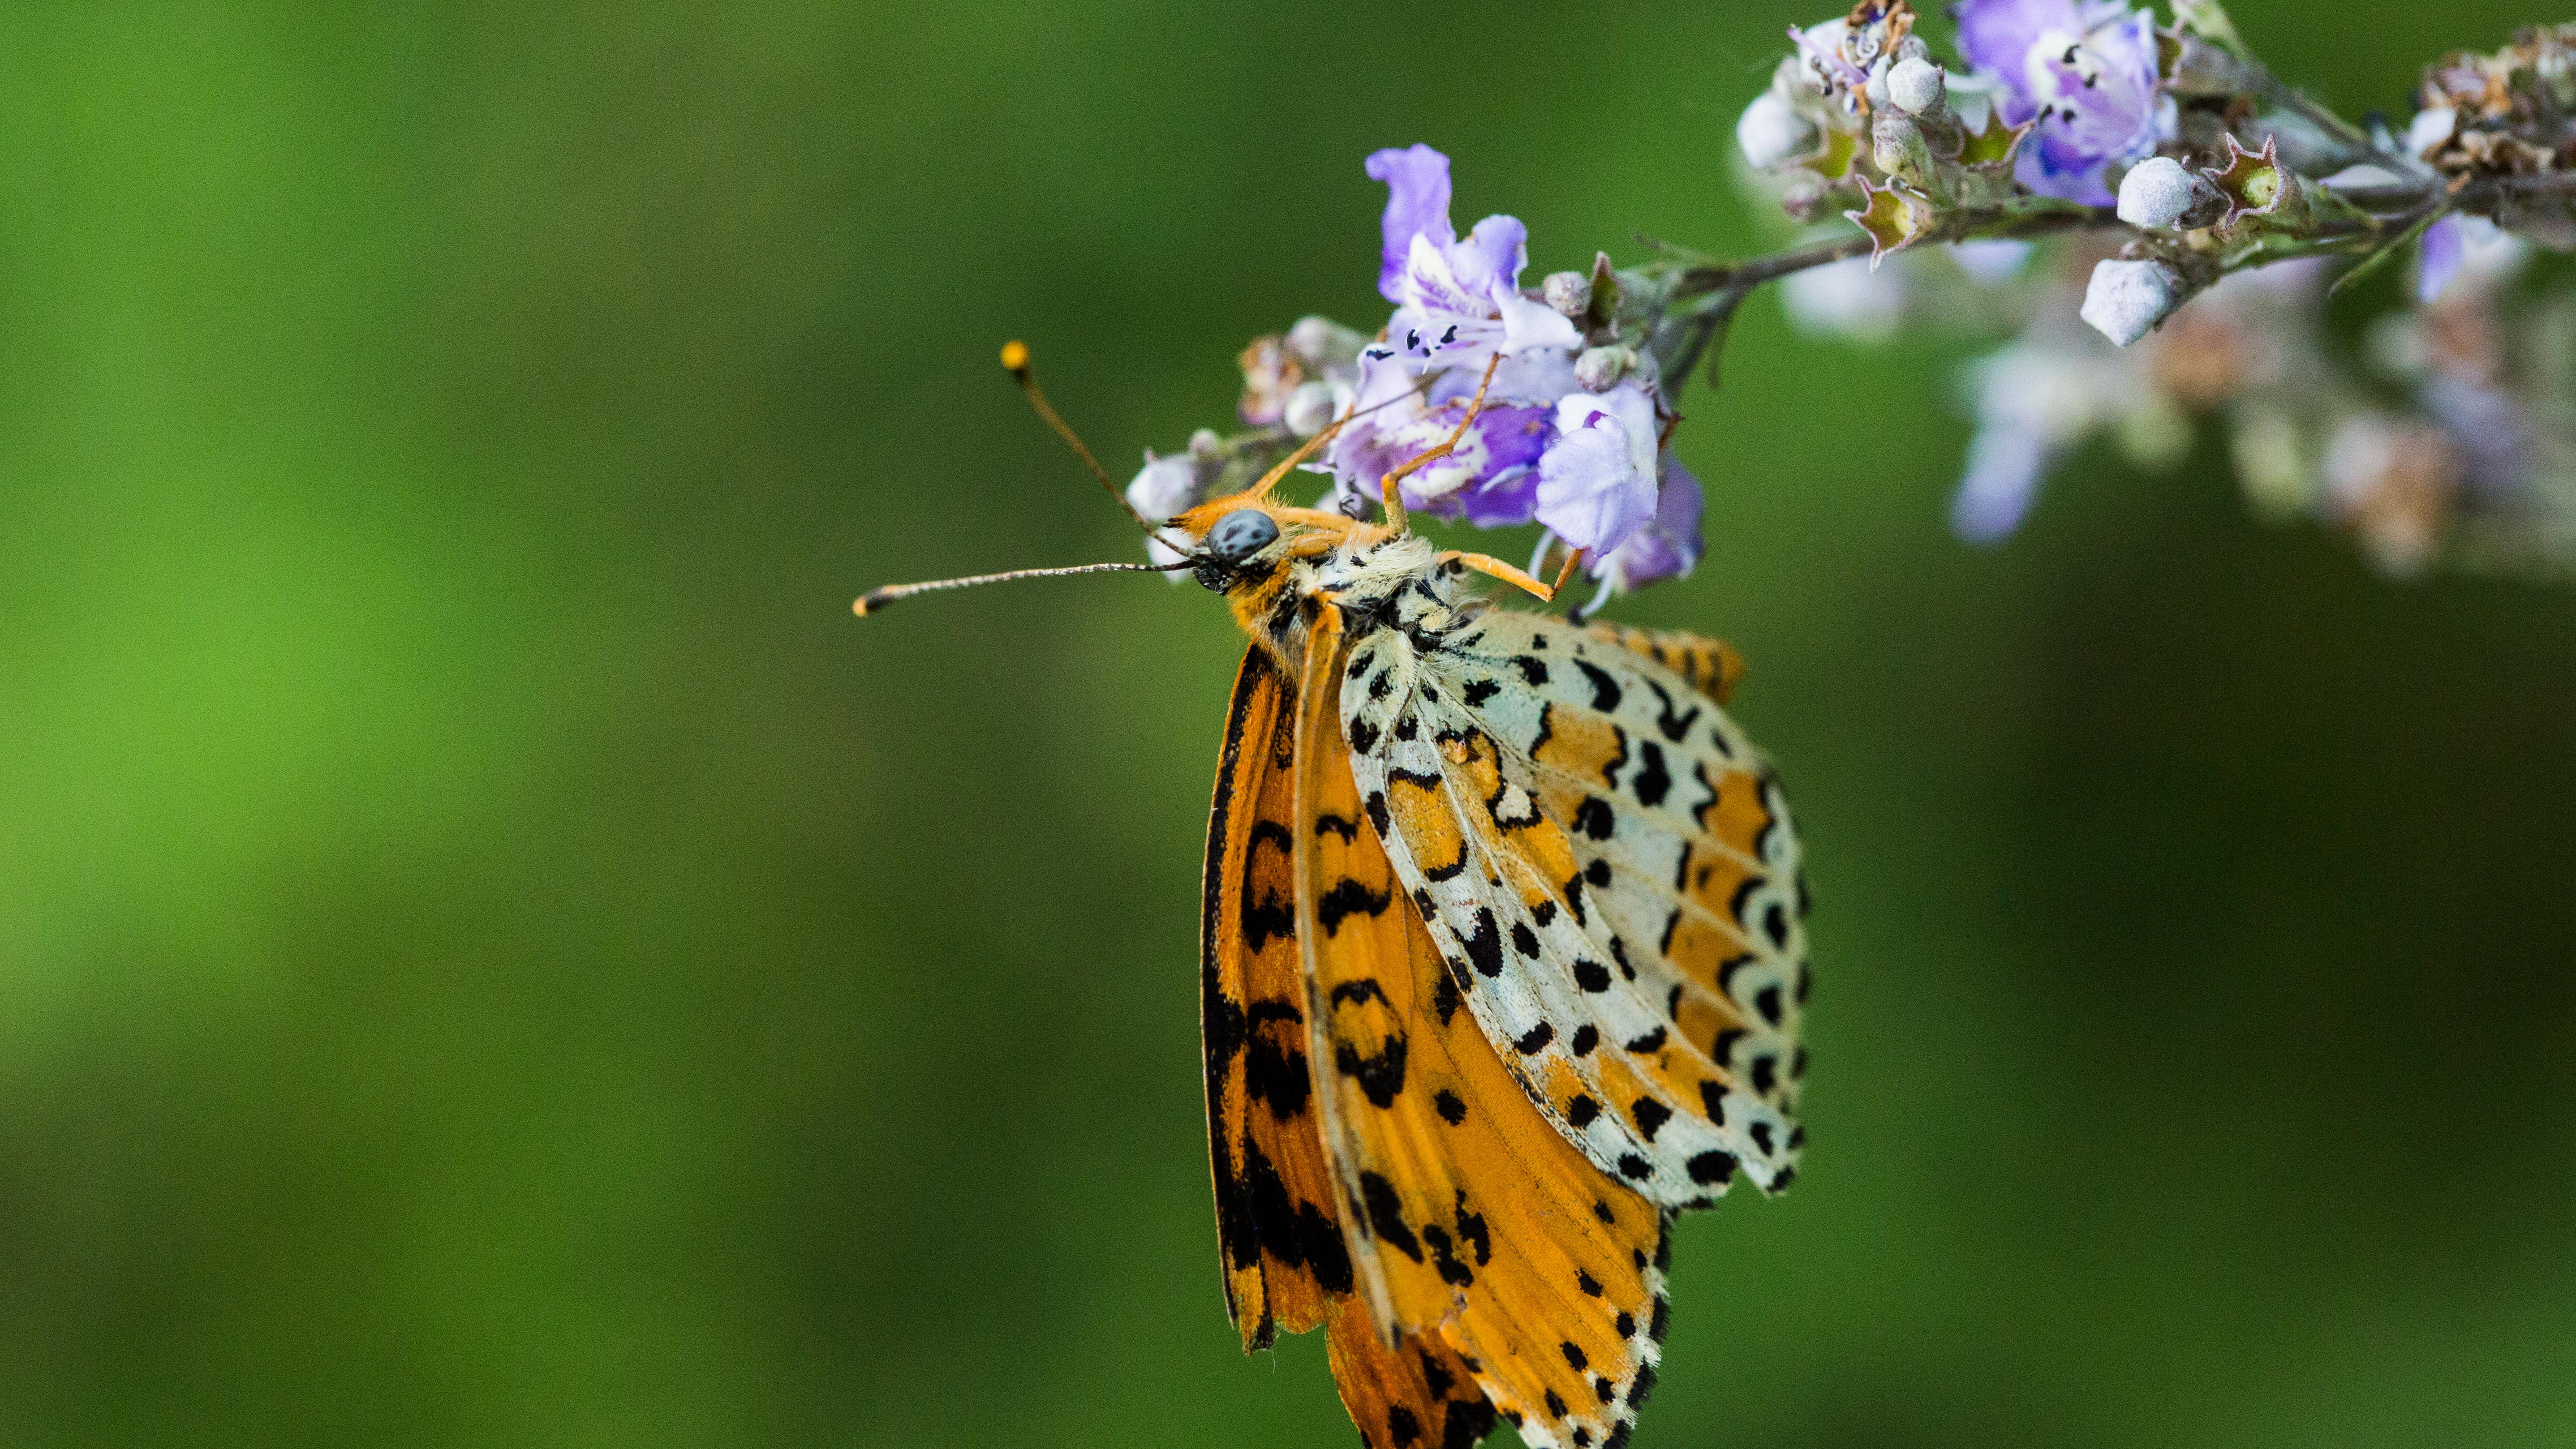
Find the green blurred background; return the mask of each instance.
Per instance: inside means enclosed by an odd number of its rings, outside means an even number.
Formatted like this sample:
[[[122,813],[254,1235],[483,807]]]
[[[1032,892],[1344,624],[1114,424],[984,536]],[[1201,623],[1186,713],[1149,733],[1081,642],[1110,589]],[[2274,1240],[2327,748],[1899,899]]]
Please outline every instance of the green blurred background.
[[[1235,348],[1311,309],[1376,322],[1374,147],[1427,139],[1456,157],[1460,219],[1510,209],[1530,223],[1535,276],[1644,231],[1731,252],[1767,235],[1726,182],[1730,125],[1802,11],[1696,5],[1161,7],[1139,4],[10,5],[0,58],[0,1444],[86,1445],[1351,1444],[1314,1340],[1246,1361],[1220,1308],[1195,1052],[1194,887],[1234,637],[1211,598],[1144,578],[1072,581],[930,601],[861,626],[847,601],[891,579],[1129,556],[1134,540],[994,367],[997,342],[1026,335],[1063,409],[1118,467],[1230,416]],[[1624,615],[1733,637],[1755,665],[1739,712],[1784,764],[1808,836],[1817,901],[1808,1170],[1787,1199],[1735,1198],[1679,1232],[1677,1322],[1640,1445],[2510,1445],[2576,1443],[2576,593],[2483,582],[2381,583],[2340,540],[2248,522],[2214,448],[2160,480],[2088,454],[2001,551],[1956,545],[1941,512],[1963,437],[1944,343],[1864,353],[1793,338],[1766,299],[1738,327],[1724,394],[1695,391],[1680,449],[1711,483],[1709,559]],[[2239,14],[2254,43],[2341,106],[2399,110],[2421,60],[2536,18],[2503,1],[2270,4]]]

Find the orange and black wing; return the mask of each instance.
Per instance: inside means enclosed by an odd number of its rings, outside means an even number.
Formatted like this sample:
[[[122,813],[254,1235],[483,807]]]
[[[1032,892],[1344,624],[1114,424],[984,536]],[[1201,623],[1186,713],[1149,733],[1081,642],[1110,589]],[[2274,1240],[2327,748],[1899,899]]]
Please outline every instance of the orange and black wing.
[[[1298,1333],[1322,1323],[1328,1295],[1350,1291],[1352,1274],[1312,1101],[1306,994],[1295,929],[1293,858],[1295,687],[1257,646],[1247,652],[1234,687],[1211,812],[1203,885],[1202,1008],[1211,1161],[1228,1309],[1248,1349],[1266,1346],[1279,1328]]]
[[[1336,614],[1327,609],[1312,629],[1297,735],[1297,928],[1309,965],[1316,1094],[1345,1213],[1358,1300],[1333,1318],[1334,1361],[1346,1401],[1372,1443],[1405,1443],[1398,1425],[1369,1417],[1405,1408],[1436,1445],[1419,1401],[1378,1403],[1381,1381],[1357,1370],[1390,1357],[1420,1370],[1421,1388],[1462,1371],[1529,1445],[1603,1446],[1622,1442],[1652,1385],[1666,1313],[1663,1285],[1664,1214],[1594,1164],[1538,1110],[1465,1007],[1467,962],[1443,959],[1380,842],[1388,825],[1356,786],[1337,704],[1345,661]],[[1478,1421],[1452,1397],[1446,1411],[1466,1434]]]

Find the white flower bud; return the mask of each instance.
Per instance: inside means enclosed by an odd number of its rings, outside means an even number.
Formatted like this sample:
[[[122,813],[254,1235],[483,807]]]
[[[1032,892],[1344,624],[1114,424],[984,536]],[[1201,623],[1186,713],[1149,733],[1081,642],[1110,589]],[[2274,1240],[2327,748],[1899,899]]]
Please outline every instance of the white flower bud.
[[[1918,122],[1893,107],[1879,110],[1872,123],[1873,159],[1880,170],[1888,175],[1920,178],[1933,168],[1927,141]]]
[[[1329,425],[1339,410],[1342,390],[1327,382],[1307,382],[1293,390],[1284,404],[1281,421],[1297,437],[1310,437]]]
[[[2080,317],[2118,346],[2126,347],[2139,340],[2187,300],[2186,284],[2180,274],[2160,260],[2106,260],[2098,263],[2090,278]]]
[[[1289,329],[1284,340],[1286,348],[1312,371],[1355,367],[1359,350],[1370,339],[1323,316],[1310,316],[1301,319]]]
[[[1197,501],[1197,470],[1187,456],[1154,456],[1149,451],[1146,463],[1126,488],[1125,495],[1131,505],[1146,518],[1159,520],[1184,512]]]
[[[1813,149],[1818,141],[1815,127],[1775,92],[1765,91],[1746,108],[1737,123],[1736,138],[1745,158],[1757,168],[1769,170]]]
[[[1587,349],[1575,361],[1573,375],[1577,388],[1588,393],[1605,392],[1624,378],[1637,363],[1637,354],[1626,346],[1610,346]]]
[[[1919,59],[1928,60],[1930,53],[1929,45],[1919,36],[1909,32],[1898,44],[1893,53],[1898,63],[1911,59]]]
[[[1582,317],[1589,308],[1591,293],[1590,279],[1586,274],[1574,271],[1550,273],[1544,280],[1541,288],[1542,298],[1549,307],[1570,319]]]
[[[1214,458],[1224,450],[1225,439],[1212,429],[1200,428],[1192,433],[1188,441],[1187,450],[1191,458],[1198,460]]]
[[[2195,196],[2194,177],[2178,160],[2158,155],[2140,162],[2130,169],[2119,185],[2117,214],[2121,221],[2140,228],[2159,229],[2175,226],[2193,207]]]
[[[1889,98],[1898,109],[1917,116],[1938,115],[1946,106],[1946,79],[1940,67],[1923,58],[1901,59],[1889,72],[1887,83]]]
[[[1891,103],[1886,80],[1892,63],[1892,58],[1883,56],[1871,64],[1863,92],[1873,108],[1883,108]]]

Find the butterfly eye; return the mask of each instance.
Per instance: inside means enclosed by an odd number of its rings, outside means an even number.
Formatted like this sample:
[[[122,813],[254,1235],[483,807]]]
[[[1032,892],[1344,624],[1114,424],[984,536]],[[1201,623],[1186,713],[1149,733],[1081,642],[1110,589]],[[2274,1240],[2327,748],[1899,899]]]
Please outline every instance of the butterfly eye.
[[[1219,561],[1230,564],[1239,564],[1274,541],[1279,535],[1278,524],[1266,513],[1257,509],[1240,509],[1221,517],[1206,535],[1205,551]]]

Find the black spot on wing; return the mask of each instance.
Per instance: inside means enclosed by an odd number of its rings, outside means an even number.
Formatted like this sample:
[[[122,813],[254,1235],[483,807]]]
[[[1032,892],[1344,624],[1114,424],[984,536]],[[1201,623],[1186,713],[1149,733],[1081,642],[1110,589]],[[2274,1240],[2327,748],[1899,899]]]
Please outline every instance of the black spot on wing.
[[[1371,791],[1363,805],[1373,828],[1382,841],[1390,834],[1390,818],[1386,798],[1381,791]]]
[[[1570,1124],[1579,1129],[1586,1127],[1598,1117],[1600,1109],[1598,1102],[1587,1094],[1577,1094],[1566,1106],[1565,1115]]]
[[[1611,838],[1615,829],[1615,814],[1608,802],[1598,797],[1587,796],[1576,808],[1572,823],[1576,831],[1596,841],[1605,841]]]
[[[1621,702],[1622,692],[1617,683],[1609,674],[1588,662],[1577,659],[1577,667],[1587,678],[1593,690],[1593,708],[1604,713],[1614,712]]]
[[[1652,1143],[1661,1127],[1673,1115],[1670,1109],[1651,1097],[1645,1097],[1637,1100],[1632,1106],[1632,1116],[1641,1135],[1647,1142]]]
[[[1609,969],[1601,963],[1587,959],[1581,959],[1574,963],[1572,974],[1577,984],[1584,992],[1596,994],[1606,992],[1610,987],[1612,979]]]
[[[1476,912],[1473,929],[1462,939],[1462,945],[1477,972],[1488,978],[1498,977],[1502,968],[1501,942],[1498,924],[1491,910],[1480,907]]]
[[[1570,1049],[1577,1058],[1587,1056],[1598,1044],[1598,1032],[1595,1026],[1588,1022],[1577,1028],[1570,1038]]]
[[[1422,1240],[1430,1250],[1434,1267],[1444,1281],[1456,1287],[1471,1286],[1475,1278],[1472,1270],[1459,1259],[1447,1230],[1437,1224],[1427,1224],[1422,1231]]]
[[[1549,678],[1549,672],[1545,662],[1526,654],[1513,657],[1511,662],[1529,685],[1538,686],[1546,684]]]
[[[1462,690],[1463,701],[1469,708],[1480,708],[1492,700],[1502,687],[1500,681],[1490,678],[1480,678],[1469,681]]]
[[[1435,1109],[1444,1121],[1453,1126],[1463,1123],[1466,1115],[1466,1105],[1452,1090],[1444,1088],[1436,1093],[1434,1099]]]
[[[1661,805],[1673,783],[1661,749],[1654,741],[1640,741],[1639,750],[1642,767],[1631,781],[1630,790],[1639,802],[1650,807]]]
[[[1379,728],[1368,720],[1355,718],[1349,722],[1347,733],[1348,743],[1357,754],[1366,755],[1372,753],[1379,738]]]
[[[1401,1200],[1390,1181],[1372,1170],[1361,1173],[1362,1201],[1371,1230],[1378,1239],[1395,1247],[1416,1264],[1424,1262],[1424,1255],[1413,1233],[1403,1219]]]
[[[1320,812],[1316,819],[1316,832],[1318,840],[1328,834],[1338,835],[1345,843],[1355,843],[1357,834],[1357,822],[1330,812]]]
[[[1385,1038],[1376,1054],[1362,1054],[1353,1042],[1346,1040],[1336,1042],[1335,1065],[1340,1072],[1355,1081],[1372,1104],[1382,1109],[1390,1108],[1404,1086],[1408,1046],[1407,1039],[1400,1033]]]
[[[1444,1027],[1449,1025],[1463,1002],[1461,991],[1449,970],[1444,970],[1434,979],[1432,1004],[1440,1024]]]
[[[1670,741],[1678,743],[1685,739],[1692,725],[1698,720],[1701,710],[1696,706],[1677,716],[1671,697],[1659,684],[1649,680],[1648,685],[1659,701],[1660,709],[1657,725],[1660,732]]]
[[[1366,914],[1373,917],[1383,912],[1392,901],[1389,892],[1371,892],[1354,879],[1345,877],[1334,884],[1317,903],[1317,918],[1329,936],[1337,934],[1339,925],[1352,914]]]
[[[1540,1021],[1513,1044],[1522,1055],[1531,1055],[1542,1051],[1554,1039],[1554,1027],[1546,1021]]]
[[[1247,1012],[1246,1091],[1249,1098],[1266,1103],[1274,1118],[1285,1121],[1303,1111],[1311,1086],[1306,1054],[1292,1043],[1303,1040],[1303,1033],[1278,1034],[1261,1030],[1263,1024],[1276,1021],[1302,1026],[1303,1018],[1295,1007],[1284,1002],[1266,1001],[1253,1003]]]

